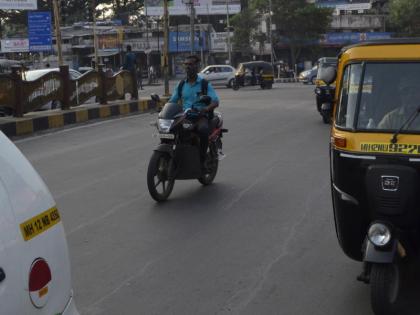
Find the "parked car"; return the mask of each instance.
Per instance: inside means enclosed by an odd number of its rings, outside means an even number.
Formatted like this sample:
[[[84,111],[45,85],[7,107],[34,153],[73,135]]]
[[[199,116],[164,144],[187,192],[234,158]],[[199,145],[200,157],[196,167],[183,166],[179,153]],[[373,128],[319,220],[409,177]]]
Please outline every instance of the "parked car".
[[[229,65],[211,65],[206,67],[200,71],[200,76],[210,82],[213,86],[221,85],[231,88],[234,80],[235,76],[236,69]]]
[[[22,77],[23,80],[29,81],[33,81],[50,72],[59,72],[59,68],[44,68],[46,69],[28,70],[30,71],[23,72]],[[53,109],[60,108],[60,102],[57,100],[53,100],[42,106],[39,110],[48,110]],[[69,71],[70,79],[73,80],[77,79],[82,75],[80,72],[73,69],[69,69]]]
[[[70,262],[66,238],[59,210],[50,192],[40,177],[28,161],[16,147],[4,134],[0,132],[0,158],[2,162],[0,167],[0,296],[1,314],[28,314],[49,315],[53,314],[70,315],[79,315],[75,305],[72,288],[70,270]]]
[[[318,70],[318,64],[311,69],[304,71],[302,71],[299,75],[299,81],[305,84],[312,83],[310,84],[315,84]]]

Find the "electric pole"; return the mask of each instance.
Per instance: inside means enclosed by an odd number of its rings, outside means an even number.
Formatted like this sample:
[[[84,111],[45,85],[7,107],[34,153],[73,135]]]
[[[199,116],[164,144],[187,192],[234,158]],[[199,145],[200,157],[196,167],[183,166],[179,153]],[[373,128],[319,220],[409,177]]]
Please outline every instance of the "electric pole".
[[[163,59],[164,81],[164,95],[167,96],[169,95],[169,64],[168,60],[169,40],[169,19],[168,4],[168,0],[164,0],[164,38],[163,55]]]
[[[272,31],[272,0],[269,0],[269,20],[267,30],[269,29],[269,36],[270,48],[271,64],[274,64],[274,57],[273,48]]]
[[[229,66],[230,65],[232,64],[231,47],[230,32],[230,25],[229,10],[229,6],[228,1],[230,0],[226,0],[227,23],[227,42]]]
[[[96,7],[96,0],[92,0],[92,12],[93,28],[94,46],[94,50],[95,66],[95,70],[99,71],[98,70],[98,65],[99,61],[98,52],[98,40],[96,28],[96,13],[95,15]]]
[[[60,25],[59,8],[57,0],[53,0],[54,21],[55,27],[56,43],[57,47],[58,61],[58,65],[60,66],[64,65],[62,53],[62,48],[61,43],[62,45],[61,30]]]
[[[190,7],[190,51],[191,55],[193,55],[195,50],[195,30],[194,21],[195,17],[194,0],[189,0],[189,2],[187,3]]]

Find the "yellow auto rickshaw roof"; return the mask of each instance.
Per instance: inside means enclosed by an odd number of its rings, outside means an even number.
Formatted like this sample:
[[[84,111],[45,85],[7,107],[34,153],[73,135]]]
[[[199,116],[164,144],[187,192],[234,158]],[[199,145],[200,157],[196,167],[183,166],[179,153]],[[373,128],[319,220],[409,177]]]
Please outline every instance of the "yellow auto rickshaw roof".
[[[353,60],[420,60],[420,38],[413,38],[411,39],[395,39],[376,41],[359,43],[359,44],[348,46],[343,48],[340,54],[341,63]]]

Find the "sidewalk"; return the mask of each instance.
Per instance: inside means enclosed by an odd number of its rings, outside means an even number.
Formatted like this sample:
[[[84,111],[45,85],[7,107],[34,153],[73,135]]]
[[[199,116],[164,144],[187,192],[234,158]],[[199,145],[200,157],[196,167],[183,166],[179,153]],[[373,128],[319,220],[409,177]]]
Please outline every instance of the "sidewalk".
[[[75,107],[68,110],[53,110],[32,112],[25,114],[23,118],[10,117],[0,117],[0,130],[9,138],[13,137],[33,134],[40,131],[44,131],[50,129],[59,128],[70,125],[97,119],[122,116],[147,112],[156,108],[156,104],[148,98],[142,97],[140,100],[128,101],[123,100],[110,102],[106,105],[94,104],[86,104]],[[160,107],[164,104],[167,98],[161,97]]]

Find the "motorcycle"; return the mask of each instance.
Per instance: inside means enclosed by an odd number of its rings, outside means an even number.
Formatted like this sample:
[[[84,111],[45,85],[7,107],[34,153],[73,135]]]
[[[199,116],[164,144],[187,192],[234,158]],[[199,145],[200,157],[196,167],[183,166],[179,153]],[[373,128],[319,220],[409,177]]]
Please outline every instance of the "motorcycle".
[[[210,132],[208,149],[203,164],[200,159],[200,136],[196,133],[197,121],[202,115],[194,107],[183,111],[182,107],[176,103],[166,103],[162,110],[160,111],[157,122],[152,123],[158,130],[158,136],[160,143],[153,153],[150,159],[147,174],[147,184],[149,192],[152,198],[159,202],[167,200],[174,188],[175,180],[197,179],[204,186],[210,185],[215,179],[218,169],[219,160],[223,159],[224,155],[222,151],[222,137],[228,130],[223,128],[223,121],[221,113],[214,111],[213,118],[209,121]],[[211,99],[209,96],[200,96],[200,102],[206,105],[210,105]],[[158,95],[152,95],[152,100],[157,103],[160,101]]]

